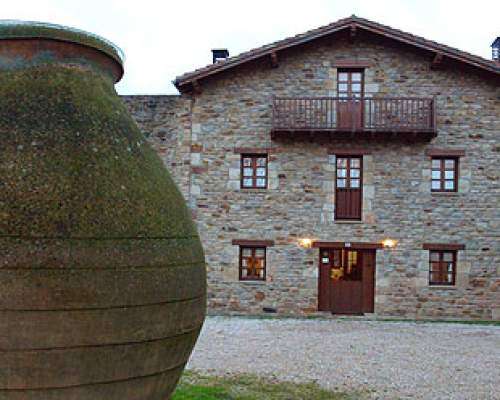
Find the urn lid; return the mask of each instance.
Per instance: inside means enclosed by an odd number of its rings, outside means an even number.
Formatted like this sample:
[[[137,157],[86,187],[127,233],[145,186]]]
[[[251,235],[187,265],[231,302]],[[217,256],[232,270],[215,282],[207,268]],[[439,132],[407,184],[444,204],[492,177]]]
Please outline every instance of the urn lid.
[[[62,42],[67,42],[92,48],[99,51],[112,58],[118,65],[123,75],[123,63],[125,58],[122,50],[110,41],[98,35],[86,31],[71,27],[49,23],[32,21],[12,20],[0,20],[0,41],[11,39],[43,39],[54,40]]]

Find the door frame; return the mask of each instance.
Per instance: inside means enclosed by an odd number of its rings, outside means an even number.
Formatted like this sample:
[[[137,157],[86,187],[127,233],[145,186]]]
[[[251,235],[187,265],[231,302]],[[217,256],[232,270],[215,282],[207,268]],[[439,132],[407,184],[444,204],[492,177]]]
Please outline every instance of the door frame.
[[[334,190],[335,198],[335,203],[334,216],[335,220],[360,221],[363,219],[363,189],[364,173],[363,175],[364,167],[364,155],[356,155],[336,155],[335,160],[335,192]],[[344,215],[340,215],[338,204],[339,193],[348,194],[349,201],[352,201],[354,191],[359,193],[356,195],[360,198],[357,201],[357,206],[359,209],[359,216],[352,216],[347,217]],[[359,181],[359,188],[351,188],[351,179],[350,174],[351,168],[350,164],[352,159],[359,159],[360,164],[359,171],[360,175],[358,179]],[[343,189],[338,187],[338,179],[343,179],[338,176],[338,159],[346,159],[348,166],[346,166],[346,177],[345,179],[346,185]],[[351,203],[349,207],[353,207]]]
[[[345,246],[333,245],[335,246],[322,245],[314,246],[319,248],[318,267],[318,311],[324,311],[333,312],[332,295],[333,286],[331,281],[330,275],[332,267],[332,261],[331,252],[334,250],[345,250],[356,251],[361,254],[362,264],[363,269],[361,283],[362,288],[361,299],[362,314],[373,313],[375,306],[376,278],[376,249],[381,247],[378,243],[371,246],[368,244],[361,244],[361,246]],[[322,254],[326,249],[329,253],[329,261],[327,267],[322,261]],[[367,266],[365,257],[372,257],[372,266]],[[371,283],[367,285],[367,277],[364,272],[369,270]],[[368,294],[372,297],[370,301],[366,301],[365,296]]]
[[[337,68],[337,83],[336,87],[338,99],[337,102],[337,128],[340,130],[346,130],[353,131],[363,129],[364,125],[364,104],[363,100],[365,95],[365,68],[352,68],[344,67],[342,68]],[[354,81],[352,79],[352,73],[361,73],[361,79]],[[347,81],[340,81],[339,75],[342,73],[346,73],[348,77]],[[352,86],[354,84],[360,84],[360,90],[355,92],[353,91]],[[347,90],[340,90],[340,84],[347,84]],[[344,101],[342,99],[342,94],[347,95]]]

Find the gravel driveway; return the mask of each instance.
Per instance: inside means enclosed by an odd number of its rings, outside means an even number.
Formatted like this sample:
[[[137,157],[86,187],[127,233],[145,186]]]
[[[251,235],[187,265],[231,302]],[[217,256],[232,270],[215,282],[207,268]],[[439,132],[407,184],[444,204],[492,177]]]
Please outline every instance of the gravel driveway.
[[[189,368],[212,374],[239,373],[249,373],[286,380],[301,381],[314,381],[327,388],[335,390],[366,390],[371,392],[369,398],[382,399],[458,399],[462,400],[485,399],[500,399],[500,327],[493,326],[435,323],[388,322],[340,320],[257,319],[234,317],[208,317],[201,335],[189,364]]]

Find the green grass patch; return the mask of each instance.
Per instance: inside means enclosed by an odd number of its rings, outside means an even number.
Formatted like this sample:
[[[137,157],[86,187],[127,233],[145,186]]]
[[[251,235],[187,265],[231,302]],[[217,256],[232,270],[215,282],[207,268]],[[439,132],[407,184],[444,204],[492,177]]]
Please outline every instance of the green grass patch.
[[[333,392],[322,389],[316,383],[305,383],[301,384],[286,382],[279,382],[275,380],[269,380],[250,375],[236,375],[223,377],[207,376],[191,371],[186,371],[183,376],[171,400],[357,400],[367,398],[361,393],[347,393]]]

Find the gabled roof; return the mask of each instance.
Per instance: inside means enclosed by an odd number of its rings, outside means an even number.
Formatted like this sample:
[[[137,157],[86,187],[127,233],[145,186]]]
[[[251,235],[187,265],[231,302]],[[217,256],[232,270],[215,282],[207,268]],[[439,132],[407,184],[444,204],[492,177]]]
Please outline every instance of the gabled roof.
[[[285,49],[300,45],[345,29],[357,28],[367,31],[422,49],[430,51],[493,73],[500,74],[500,66],[496,62],[415,35],[353,15],[348,18],[342,19],[328,25],[251,50],[227,59],[179,76],[173,82],[180,91],[187,85],[191,85],[195,81],[235,67],[242,64]]]

